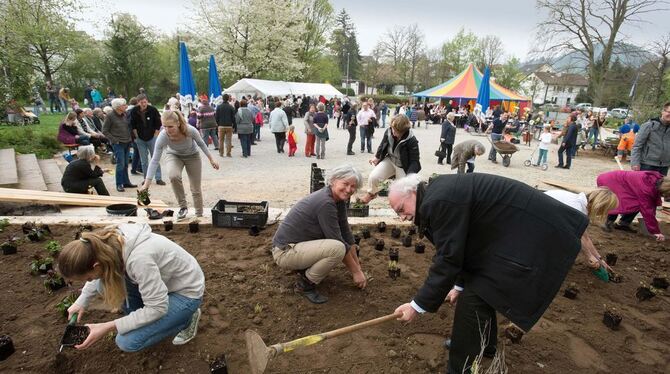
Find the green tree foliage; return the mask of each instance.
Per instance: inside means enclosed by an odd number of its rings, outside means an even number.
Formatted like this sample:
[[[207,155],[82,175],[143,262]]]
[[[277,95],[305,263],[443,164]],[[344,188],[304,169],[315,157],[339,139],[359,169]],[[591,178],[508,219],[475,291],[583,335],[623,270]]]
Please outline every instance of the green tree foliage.
[[[451,39],[443,43],[441,50],[441,59],[439,72],[442,81],[446,80],[461,72],[471,63],[475,63],[479,56],[479,51],[478,47],[479,43],[478,37],[473,33],[461,28],[457,34]]]
[[[336,26],[332,33],[329,45],[332,54],[336,56],[337,63],[343,78],[346,78],[347,68],[348,66],[349,76],[350,79],[355,79],[360,77],[361,67],[361,58],[359,45],[357,40],[355,27],[351,19],[346,10],[342,9],[338,14],[335,21]]]
[[[493,68],[492,74],[496,78],[496,82],[506,88],[517,91],[521,88],[521,83],[525,76],[524,75],[520,68],[520,62],[518,58],[512,57],[502,65]]]
[[[302,46],[298,56],[305,68],[305,76],[313,75],[316,65],[323,65],[323,60],[324,55],[327,35],[333,27],[333,8],[328,0],[307,0],[305,6],[305,29],[301,37],[302,41]]]
[[[128,96],[134,96],[140,87],[144,87],[155,75],[154,62],[156,57],[155,42],[155,37],[149,29],[138,22],[135,16],[125,13],[117,13],[112,16],[107,33],[107,39],[105,43],[106,79],[109,84],[116,88],[118,93]]]

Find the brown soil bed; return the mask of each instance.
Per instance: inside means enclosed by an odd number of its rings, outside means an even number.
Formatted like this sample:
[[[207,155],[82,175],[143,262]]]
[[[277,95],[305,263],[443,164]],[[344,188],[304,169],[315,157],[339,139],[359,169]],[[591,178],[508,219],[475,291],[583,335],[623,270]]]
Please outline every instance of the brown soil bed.
[[[212,360],[225,353],[230,373],[249,373],[243,332],[249,328],[257,331],[268,345],[336,328],[391,313],[397,305],[410,299],[425,277],[434,248],[429,245],[425,254],[417,254],[391,237],[390,229],[381,234],[371,225],[372,238],[361,240],[363,269],[373,277],[365,291],[356,289],[344,267],[339,265],[320,287],[331,301],[317,307],[292,292],[294,275],[280,270],[274,265],[268,252],[274,228],[265,229],[256,237],[249,236],[246,230],[221,229],[205,226],[196,234],[189,234],[187,225],[177,225],[173,231],[165,233],[160,225],[153,228],[183,246],[198,259],[206,275],[207,283],[198,335],[192,342],[178,348],[168,340],[140,353],[122,353],[111,339],[103,339],[85,352],[67,348],[58,355],[59,342],[68,321],[53,308],[72,288],[61,289],[50,295],[43,288],[41,278],[29,275],[28,265],[34,253],[44,254],[45,242],[22,244],[17,255],[0,256],[0,317],[0,334],[11,335],[17,352],[0,363],[0,372],[15,373],[206,373]],[[540,322],[515,345],[501,337],[500,348],[504,342],[509,373],[665,373],[670,372],[670,299],[660,294],[648,301],[638,302],[634,294],[641,281],[650,284],[653,277],[668,275],[669,247],[639,236],[616,232],[607,235],[593,227],[588,230],[602,255],[613,252],[618,255],[617,272],[623,276],[622,284],[604,283],[591,274],[579,258],[553,303]],[[422,316],[410,324],[392,322],[286,354],[270,362],[267,373],[427,373],[444,372],[448,353],[441,344],[451,328],[453,308],[445,304],[438,313]],[[399,247],[400,279],[391,280],[387,272],[389,247]],[[624,318],[618,330],[612,331],[602,323],[605,307],[615,309]],[[85,322],[101,322],[113,319],[115,315],[99,305],[85,314]],[[72,238],[77,228],[70,226],[51,226],[55,239],[63,244]],[[580,292],[575,300],[562,297],[563,289],[573,283]],[[19,225],[6,228],[3,236],[21,234]],[[381,237],[386,242],[385,251],[376,251],[373,244]],[[509,322],[499,317],[500,326]]]

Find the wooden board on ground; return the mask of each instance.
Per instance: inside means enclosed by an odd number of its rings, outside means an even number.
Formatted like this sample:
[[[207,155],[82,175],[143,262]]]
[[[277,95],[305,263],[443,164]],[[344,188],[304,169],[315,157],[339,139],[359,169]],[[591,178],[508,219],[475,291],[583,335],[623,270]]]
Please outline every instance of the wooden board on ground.
[[[62,173],[58,165],[54,159],[47,159],[43,160],[37,160],[49,192],[64,192],[61,185]]]
[[[137,204],[136,199],[127,197],[90,195],[59,192],[54,192],[14,189],[0,188],[0,201],[29,203],[86,206],[98,206],[103,207],[114,204]],[[161,200],[152,201],[151,207],[157,209],[167,208],[167,205]]]
[[[7,149],[0,149],[0,170],[3,170],[0,174],[0,186],[10,186],[14,185],[18,183],[18,175],[16,161],[16,157],[15,152],[13,148]]]
[[[18,187],[20,189],[43,191],[47,191],[48,189],[43,176],[37,159],[35,154],[28,154],[24,155],[16,155],[16,165],[17,167],[19,180]]]
[[[577,193],[586,192],[584,193],[594,190],[594,188],[588,187],[579,186],[564,182],[548,180],[541,180],[541,182],[550,186],[556,187],[572,192]]]

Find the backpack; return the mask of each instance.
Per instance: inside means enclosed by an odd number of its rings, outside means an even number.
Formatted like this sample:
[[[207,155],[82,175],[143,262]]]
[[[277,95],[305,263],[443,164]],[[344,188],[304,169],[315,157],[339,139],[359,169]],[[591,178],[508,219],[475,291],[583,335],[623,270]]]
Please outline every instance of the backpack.
[[[254,123],[258,125],[263,125],[263,114],[259,111],[258,113],[257,111],[254,121]]]

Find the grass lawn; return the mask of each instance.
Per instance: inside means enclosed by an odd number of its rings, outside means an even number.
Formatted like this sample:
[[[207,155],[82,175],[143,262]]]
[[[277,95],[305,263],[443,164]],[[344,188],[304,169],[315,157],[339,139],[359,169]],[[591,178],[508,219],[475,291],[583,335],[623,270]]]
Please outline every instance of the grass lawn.
[[[65,149],[56,138],[58,131],[58,127],[64,116],[63,114],[42,114],[40,117],[40,124],[24,126],[12,126],[6,125],[0,126],[0,149],[9,148],[14,148],[18,154],[26,154],[35,153],[39,159],[45,159],[51,158],[55,154]]]

